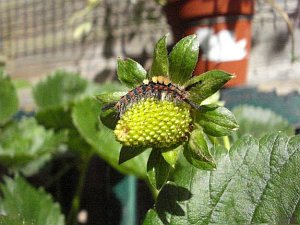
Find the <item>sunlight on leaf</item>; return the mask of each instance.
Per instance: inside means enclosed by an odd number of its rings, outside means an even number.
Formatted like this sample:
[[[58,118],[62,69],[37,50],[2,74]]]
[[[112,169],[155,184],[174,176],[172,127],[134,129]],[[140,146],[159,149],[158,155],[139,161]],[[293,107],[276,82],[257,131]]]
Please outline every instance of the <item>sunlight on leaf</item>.
[[[0,137],[0,160],[1,164],[7,167],[14,172],[20,171],[27,174],[25,175],[31,175],[37,172],[46,162],[50,160],[52,154],[58,151],[58,147],[62,142],[66,141],[66,132],[55,133],[50,130],[45,130],[45,128],[37,124],[34,118],[27,118],[22,120],[19,122],[15,122],[11,124],[5,129],[3,131]]]
[[[122,84],[126,85],[127,87],[132,88],[141,84],[146,77],[146,73],[147,73],[143,67],[138,63],[131,59],[121,60],[123,59],[118,59],[118,65],[117,69],[118,77]]]
[[[180,40],[174,47],[169,55],[170,65],[169,73],[171,81],[177,84],[182,85],[189,79],[192,77],[192,73],[198,60],[199,45],[199,41],[197,40],[196,35],[190,35]]]
[[[220,70],[212,70],[199,75],[200,76],[195,76],[189,80],[184,84],[184,86],[190,93],[189,97],[187,98],[199,104],[210,96],[217,92],[220,88],[224,86],[224,84],[233,78],[233,75],[230,74]]]
[[[12,82],[5,72],[0,68],[0,126],[4,124],[10,120],[15,113],[17,113],[18,109],[18,99],[16,89]]]
[[[271,133],[258,140],[250,136],[244,137],[234,144],[228,153],[224,149],[223,154],[219,154],[216,160],[217,166],[216,171],[206,171],[193,168],[182,156],[173,174],[173,180],[176,185],[173,189],[178,193],[180,187],[182,194],[182,198],[176,197],[172,200],[170,193],[162,189],[157,199],[155,211],[151,210],[145,220],[144,224],[152,224],[152,221],[161,221],[165,224],[175,225],[196,224],[221,224],[225,225],[252,224],[288,224],[294,212],[300,197],[300,169],[299,165],[300,161],[300,136],[290,137],[282,133]],[[189,198],[183,199],[184,195]]]
[[[169,64],[167,46],[167,35],[166,35],[158,41],[155,47],[153,55],[153,61],[149,74],[149,78],[156,76],[162,76],[169,77]]]
[[[82,78],[77,74],[60,70],[55,72],[49,76],[45,79],[39,82],[33,89],[33,95],[36,103],[39,108],[43,108],[51,106],[56,106],[66,104],[71,102],[80,97],[85,93],[88,86],[88,81]]]
[[[229,110],[227,108],[215,105],[203,105],[200,111],[196,112],[195,120],[203,129],[205,133],[212,136],[217,137],[225,136],[230,134],[238,129],[238,124],[233,113]]]
[[[147,165],[147,175],[150,182],[152,186],[158,190],[165,184],[169,176],[170,170],[171,170],[171,166],[165,160],[161,153],[160,149],[153,149],[149,157]]]
[[[0,208],[2,208],[5,214],[12,218],[12,217],[17,218],[19,217],[22,221],[29,221],[24,224],[45,225],[64,225],[65,223],[63,214],[61,213],[59,205],[52,200],[51,196],[42,189],[36,189],[29,184],[20,176],[17,176],[13,179],[5,177],[4,182],[1,186],[1,191],[3,195],[0,202]]]
[[[119,165],[119,158],[121,146],[116,140],[112,130],[109,129],[102,124],[98,118],[102,107],[95,99],[91,98],[86,98],[76,103],[72,113],[72,117],[74,124],[83,138],[92,146],[94,150],[99,156],[105,160],[112,166],[116,169],[123,173],[128,174],[133,174],[139,177],[144,178],[146,177],[146,161],[148,157],[149,153],[147,151],[132,159]]]
[[[37,224],[33,222],[29,222],[19,216],[1,216],[0,214],[0,224],[3,225],[35,225]]]

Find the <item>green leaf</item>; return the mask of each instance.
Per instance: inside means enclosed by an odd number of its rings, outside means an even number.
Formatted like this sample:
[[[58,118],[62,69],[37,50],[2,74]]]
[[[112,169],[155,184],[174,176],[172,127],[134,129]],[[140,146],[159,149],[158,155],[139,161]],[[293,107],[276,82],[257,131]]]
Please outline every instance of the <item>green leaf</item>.
[[[36,223],[25,221],[22,217],[21,219],[20,215],[16,216],[1,216],[0,214],[0,224],[3,225],[36,225]]]
[[[70,107],[60,105],[62,106],[50,106],[37,112],[35,116],[35,117],[40,125],[41,123],[45,128],[50,129],[60,130],[61,129],[73,129],[75,128],[72,122],[71,113]]]
[[[116,124],[119,119],[119,113],[115,107],[114,107],[120,99],[122,96],[126,95],[127,92],[112,92],[110,93],[104,93],[96,95],[96,99],[98,100],[102,107],[102,109],[100,115],[101,122],[106,126],[111,129],[115,129]]]
[[[295,224],[300,224],[300,201],[299,201],[294,213],[293,217],[295,221]]]
[[[170,66],[169,70],[169,74],[170,80],[174,83],[181,85],[183,85],[187,80],[191,78],[192,74],[193,71],[196,65],[198,58],[199,46],[199,42],[196,37],[196,35],[192,35],[184,38],[179,41],[174,47],[169,56]]]
[[[31,85],[30,81],[23,79],[14,79],[13,81],[12,79],[13,85],[14,85],[16,89],[25,89],[30,88],[32,87],[32,83]]]
[[[143,148],[133,148],[125,146],[122,146],[120,153],[119,160],[119,164],[121,164],[137,156],[142,153],[147,149]]]
[[[3,125],[9,121],[16,112],[17,114],[18,108],[18,99],[16,89],[10,79],[2,69],[0,69],[0,120],[0,126]]]
[[[99,156],[105,160],[112,166],[116,169],[123,173],[128,174],[133,174],[137,176],[142,178],[146,178],[146,161],[148,157],[149,153],[146,151],[138,156],[130,160],[119,165],[119,158],[121,146],[115,139],[113,132],[108,128],[103,125],[99,120],[99,115],[102,107],[95,99],[91,98],[87,98],[80,101],[76,102],[73,109],[72,116],[73,122],[76,127],[78,131],[84,139],[94,150]]]
[[[95,96],[96,98],[100,103],[100,104],[104,105],[114,102],[118,102],[122,96],[127,94],[127,92],[114,92],[110,93],[102,93]]]
[[[196,76],[186,82],[184,85],[185,88],[189,93],[188,99],[193,101],[194,102],[199,104],[204,100],[216,92],[227,82],[233,78],[233,75],[230,74],[220,70],[213,70],[202,74],[198,76]]]
[[[155,204],[156,211],[152,212],[151,218],[149,218],[153,220],[150,222],[156,221],[157,223],[155,224],[172,224],[167,220],[172,216],[167,213],[169,213],[181,217],[184,219],[185,213],[183,209],[181,207],[177,202],[185,202],[190,199],[192,195],[190,191],[188,189],[178,186],[176,183],[172,182],[168,182],[162,189],[159,193],[159,194],[156,201],[156,206]],[[180,224],[194,224],[192,223],[177,223]],[[148,223],[148,221],[144,221],[144,225]],[[200,199],[199,197],[198,201],[202,201],[201,197]]]
[[[1,164],[7,167],[11,170],[15,172],[20,171],[24,173],[29,176],[37,172],[40,167],[44,165],[44,163],[50,160],[53,153],[57,152],[58,148],[61,143],[66,141],[66,133],[62,132],[55,134],[52,130],[47,130],[43,127],[38,125],[34,119],[35,118],[26,118],[28,119],[23,119],[19,122],[14,122],[4,129],[0,136],[0,160]]]
[[[143,225],[164,225],[157,215],[156,211],[152,209],[148,210],[148,211],[146,215],[145,221],[144,221]]]
[[[204,137],[203,131],[199,129],[194,129],[191,134],[188,145],[185,145],[184,154],[184,155],[188,162],[189,162],[194,166],[200,169],[209,170],[213,170],[217,167],[212,156],[208,148],[206,141]]]
[[[92,150],[91,150],[92,148],[86,141],[79,133],[77,130],[78,129],[71,129],[69,130],[68,131],[68,139],[67,144],[68,150],[72,151],[73,153],[77,154],[81,157],[88,157]]]
[[[118,110],[114,107],[116,103],[120,100],[121,96],[125,95],[128,92],[114,92],[112,93],[104,93],[96,96],[96,98],[103,107],[100,113],[100,118],[102,123],[106,126],[111,129],[115,129],[115,127],[119,119],[119,114]]]
[[[17,176],[13,179],[7,177],[4,179],[5,183],[1,185],[1,191],[3,195],[0,204],[6,216],[17,218],[19,217],[23,220],[27,222],[26,224],[42,225],[65,225],[63,213],[62,215],[59,205],[52,200],[51,196],[42,189],[37,190],[26,182],[24,179],[19,176]]]
[[[118,66],[117,71],[119,80],[125,85],[130,88],[133,88],[142,84],[143,80],[146,79],[146,75],[147,73],[145,69],[138,63],[131,59],[121,60],[123,59],[118,59]]]
[[[166,162],[170,164],[169,165],[173,167],[174,168],[180,153],[183,149],[183,146],[181,145],[175,148],[170,150],[171,149],[168,149],[164,151],[162,151],[162,155]]]
[[[119,82],[112,81],[108,81],[104,83],[99,83],[89,82],[88,85],[87,89],[85,92],[84,96],[90,96],[94,95],[97,98],[98,94],[99,96],[103,95],[98,93],[107,93],[107,94],[111,93],[111,94],[120,92],[120,94],[125,93],[126,95],[128,88],[123,85]],[[100,99],[96,99],[99,100],[101,100]],[[116,95],[117,97],[117,94]]]
[[[163,37],[156,43],[153,55],[153,61],[151,69],[150,68],[149,78],[156,76],[162,76],[169,77],[169,63],[168,59],[167,42],[167,35],[166,35]]]
[[[196,112],[195,121],[200,125],[201,125],[205,133],[209,135],[217,137],[230,135],[229,134],[233,131],[234,131],[238,129],[238,124],[232,112],[225,108],[226,107],[221,107],[214,105],[204,105],[206,106],[201,106],[201,110]]]
[[[81,78],[79,74],[62,71],[57,71],[50,75],[44,80],[38,83],[33,89],[33,95],[36,103],[39,108],[43,108],[51,106],[55,106],[64,105],[69,103],[82,96],[87,90],[88,85],[88,81],[82,78]]]
[[[100,114],[100,118],[102,123],[107,127],[114,130],[117,123],[119,119],[119,114],[118,110],[114,108],[109,108],[111,109],[103,110],[103,108]]]
[[[164,191],[167,185],[162,189],[157,199],[156,208],[156,216],[152,211],[152,215],[148,217],[151,221],[144,221],[150,225],[152,221],[160,220],[165,224],[175,225],[196,224],[218,224],[222,225],[257,224],[289,224],[291,218],[298,202],[300,198],[300,169],[299,165],[300,161],[300,136],[290,137],[282,133],[273,133],[266,136],[259,140],[249,136],[244,137],[234,144],[228,153],[220,155],[217,159],[217,169],[213,171],[198,170],[190,166],[188,162],[182,157],[173,174],[173,178],[177,188],[175,186],[173,193]],[[186,195],[190,191],[190,197]],[[182,194],[178,194],[181,190]]]
[[[152,186],[158,190],[160,190],[165,183],[167,182],[171,168],[169,164],[165,161],[164,157],[163,157],[160,149],[153,149],[149,157],[147,165],[147,175],[150,182]]]
[[[245,134],[250,134],[255,137],[259,138],[266,134],[266,133],[271,132],[275,130],[284,132],[290,135],[294,135],[295,131],[292,125],[290,125],[288,121],[279,115],[268,109],[263,109],[263,108],[245,105],[241,105],[233,109],[233,112],[237,120],[239,125],[239,130],[235,133],[237,134],[236,138],[244,135]]]
[[[220,91],[218,91],[216,92],[212,95],[207,98],[203,101],[202,100],[201,105],[208,105],[212,104],[215,105],[224,106],[225,104],[225,102],[220,100]]]

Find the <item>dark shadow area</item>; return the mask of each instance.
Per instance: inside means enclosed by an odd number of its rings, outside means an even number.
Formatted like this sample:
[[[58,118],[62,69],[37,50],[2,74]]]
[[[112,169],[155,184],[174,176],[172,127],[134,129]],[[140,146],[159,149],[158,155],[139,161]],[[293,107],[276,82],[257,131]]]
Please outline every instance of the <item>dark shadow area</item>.
[[[142,180],[138,180],[137,183],[137,207],[136,211],[137,215],[137,225],[142,225],[146,215],[147,211],[151,208],[153,208],[154,202],[154,200],[147,184]]]
[[[104,224],[111,225],[119,225],[122,217],[121,208],[122,207],[120,201],[116,197],[113,191],[113,187],[124,177],[109,166],[102,160],[98,157],[93,157],[90,163],[88,171],[85,182],[85,186],[83,192],[81,202],[81,208],[87,210],[88,214],[88,222],[85,224],[92,225],[100,225]]]
[[[106,4],[104,5],[105,9],[105,14],[103,24],[103,28],[106,29],[106,32],[104,40],[103,49],[103,56],[106,58],[110,58],[115,56],[114,49],[115,42],[115,38],[113,34],[113,28],[115,24],[113,24],[112,19],[112,6],[108,4]]]
[[[121,223],[122,215],[122,206],[120,201],[116,196],[113,189],[116,184],[125,177],[113,169],[105,162],[95,155],[91,160],[88,168],[81,198],[81,204],[80,208],[85,210],[88,212],[86,225],[101,225],[105,224],[110,225],[118,225]],[[74,154],[67,154],[55,159],[38,174],[28,179],[30,183],[37,187],[44,186],[47,192],[49,192],[54,198],[54,200],[59,202],[62,212],[67,216],[71,208],[72,199],[79,181],[79,173],[75,165],[78,159]],[[66,169],[66,171],[60,178],[49,183],[48,179],[56,176],[61,171]]]
[[[168,183],[163,188],[159,194],[157,199],[156,210],[158,214],[158,215],[164,224],[168,224],[167,214],[170,214],[176,216],[184,216],[185,214],[184,209],[182,209],[179,203],[182,202],[186,201],[190,199],[192,195],[190,191],[185,188],[174,185],[176,184]]]
[[[290,33],[289,35],[288,30],[283,30],[281,31],[280,31],[274,35],[271,49],[269,55],[270,58],[273,54],[278,54],[282,52],[288,44],[290,37]]]
[[[121,164],[137,156],[146,150],[145,148],[132,148],[125,146],[123,146],[120,152],[119,160],[119,164]]]
[[[298,135],[300,134],[300,123],[299,123],[295,125],[295,134]]]
[[[98,72],[95,76],[94,81],[97,83],[103,83],[113,81],[118,81],[117,74],[116,70],[108,68],[106,68],[102,71]]]
[[[289,41],[291,37],[287,29],[286,30],[276,31],[278,32],[274,34],[272,39],[271,41],[272,43],[270,47],[267,51],[267,60],[268,64],[270,63],[275,59],[281,54],[282,54],[285,49],[289,46]]]
[[[59,202],[62,213],[66,215],[70,211],[72,199],[75,192],[75,188],[78,182],[79,173],[75,167],[76,157],[72,154],[67,153],[55,158],[50,162],[45,165],[37,174],[28,178],[29,183],[37,188],[42,186],[46,191],[52,195],[55,201]]]

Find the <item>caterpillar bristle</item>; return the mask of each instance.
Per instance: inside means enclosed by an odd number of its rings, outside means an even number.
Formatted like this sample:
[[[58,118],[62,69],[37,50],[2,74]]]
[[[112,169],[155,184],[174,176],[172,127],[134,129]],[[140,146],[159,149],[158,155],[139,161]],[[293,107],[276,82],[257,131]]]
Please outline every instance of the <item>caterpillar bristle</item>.
[[[144,79],[146,80],[143,80],[143,84],[149,84],[149,80],[148,79]]]
[[[163,84],[164,80],[164,77],[162,76],[158,76],[157,79],[158,83]]]
[[[196,103],[195,103],[192,101],[188,99],[184,99],[185,102],[190,105],[194,108],[198,110],[201,110],[201,106]]]
[[[112,107],[113,104],[115,108],[119,111],[120,117],[125,113],[127,109],[131,108],[133,105],[141,100],[151,98],[164,101],[164,100],[168,101],[172,101],[176,103],[184,102],[188,104],[193,108],[200,109],[200,106],[193,102],[188,99],[186,90],[184,90],[170,82],[169,78],[161,76],[152,77],[150,81],[145,79],[141,85],[131,90],[125,95],[121,97],[117,103],[113,103],[111,105],[107,105],[104,109]]]
[[[163,84],[167,85],[171,83],[169,78],[165,77],[164,76]]]
[[[101,110],[104,111],[106,111],[115,107],[117,103],[118,105],[118,102],[112,102],[110,103],[109,103],[103,106]]]
[[[153,83],[157,83],[158,79],[157,75],[156,77],[155,75],[153,78],[152,76],[152,81]]]

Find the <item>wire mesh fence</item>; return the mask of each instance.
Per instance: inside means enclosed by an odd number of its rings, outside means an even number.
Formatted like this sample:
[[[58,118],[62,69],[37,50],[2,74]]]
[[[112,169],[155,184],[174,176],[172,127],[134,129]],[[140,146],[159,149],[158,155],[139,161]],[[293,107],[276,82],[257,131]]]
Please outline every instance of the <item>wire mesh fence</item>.
[[[34,74],[45,74],[57,67],[75,68],[91,77],[100,72],[111,70],[115,65],[115,58],[119,56],[137,58],[143,65],[151,55],[153,46],[158,38],[169,31],[166,21],[160,6],[149,0],[22,0],[0,0],[0,55],[5,55],[9,62],[8,70],[11,70],[13,74]],[[254,24],[259,32],[269,26],[276,28],[278,23],[282,25],[282,19],[267,2],[267,0],[256,0],[256,12],[254,18]],[[277,4],[286,12],[295,23],[295,25],[300,24],[299,0],[276,0]]]
[[[90,45],[101,41],[105,41],[108,37],[118,37],[125,34],[132,35],[141,29],[149,34],[155,29],[162,27],[161,21],[162,15],[159,7],[150,1],[111,0],[103,1],[98,4],[93,5],[89,5],[87,1],[79,0],[12,0],[8,1],[0,1],[0,49],[1,53],[11,58],[21,57],[30,55],[50,53],[54,53],[58,51],[63,51],[67,48],[77,49],[83,45]]]
[[[93,6],[88,5],[88,1],[81,0],[0,0],[0,52],[9,57],[20,57],[29,55],[49,53],[54,53],[58,51],[63,51],[67,48],[77,48],[83,45],[88,45],[102,41],[110,37],[119,37],[125,34],[131,36],[139,31],[143,31],[144,34],[150,35],[158,30],[166,30],[166,25],[159,6],[152,1],[132,0],[107,0]],[[260,23],[274,24],[280,19],[274,10],[264,1],[257,1],[256,11],[257,11],[256,21]],[[285,0],[276,2],[289,14],[293,15],[297,6],[297,0]],[[82,27],[82,34],[78,35],[80,31]]]

